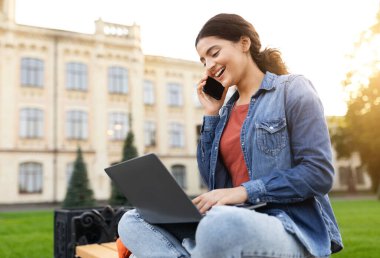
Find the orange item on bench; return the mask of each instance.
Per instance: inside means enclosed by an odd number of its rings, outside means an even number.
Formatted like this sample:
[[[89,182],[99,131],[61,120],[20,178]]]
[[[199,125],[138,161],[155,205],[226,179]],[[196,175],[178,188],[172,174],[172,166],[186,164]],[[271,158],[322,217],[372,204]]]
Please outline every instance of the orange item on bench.
[[[121,241],[119,237],[116,241],[117,248],[118,252],[119,258],[127,258],[132,254],[131,251],[128,250]]]

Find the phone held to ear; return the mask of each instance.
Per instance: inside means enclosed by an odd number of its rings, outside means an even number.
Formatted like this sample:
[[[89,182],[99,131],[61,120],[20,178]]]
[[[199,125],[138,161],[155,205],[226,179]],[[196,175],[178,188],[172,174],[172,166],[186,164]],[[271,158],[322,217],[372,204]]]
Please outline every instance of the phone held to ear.
[[[203,88],[203,92],[217,100],[220,100],[222,97],[224,90],[224,86],[220,83],[211,77],[208,77],[206,81],[206,83]]]

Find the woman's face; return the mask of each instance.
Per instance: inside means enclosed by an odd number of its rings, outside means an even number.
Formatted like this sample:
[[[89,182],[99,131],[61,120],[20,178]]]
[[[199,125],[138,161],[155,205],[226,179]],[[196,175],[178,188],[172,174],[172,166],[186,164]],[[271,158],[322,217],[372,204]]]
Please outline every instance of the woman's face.
[[[196,49],[200,57],[200,61],[204,64],[208,76],[212,77],[221,83],[222,83],[224,87],[229,87],[233,85],[237,85],[243,73],[245,62],[246,52],[245,54],[243,50],[243,46],[240,41],[235,43],[231,41],[226,40],[214,36],[206,37],[200,39],[197,44]]]

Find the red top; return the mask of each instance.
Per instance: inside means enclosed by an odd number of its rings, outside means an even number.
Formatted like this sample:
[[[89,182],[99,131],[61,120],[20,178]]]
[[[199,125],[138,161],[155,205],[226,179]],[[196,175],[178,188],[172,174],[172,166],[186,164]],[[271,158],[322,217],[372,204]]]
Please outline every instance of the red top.
[[[229,119],[223,132],[220,143],[220,154],[229,173],[231,177],[232,181],[233,187],[239,186],[243,183],[249,181],[248,170],[244,158],[241,146],[240,138],[240,134],[241,128],[248,112],[249,104],[234,106],[232,109]]]

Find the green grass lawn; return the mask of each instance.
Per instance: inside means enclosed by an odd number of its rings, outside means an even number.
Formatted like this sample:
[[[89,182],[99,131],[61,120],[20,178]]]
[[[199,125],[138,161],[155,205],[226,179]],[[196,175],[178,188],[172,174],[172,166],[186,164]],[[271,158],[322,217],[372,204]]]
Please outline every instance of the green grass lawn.
[[[14,212],[0,213],[0,258],[53,258],[53,211],[36,211],[34,212]]]
[[[333,256],[335,258],[380,258],[380,201],[372,200],[336,200],[332,202],[334,210],[342,235],[345,248],[339,253]]]
[[[0,258],[53,258],[53,211],[33,211],[31,212],[6,212],[0,213]],[[342,232],[345,248],[342,252],[332,256],[336,258],[380,258],[380,202],[373,200],[333,200],[332,203]]]

